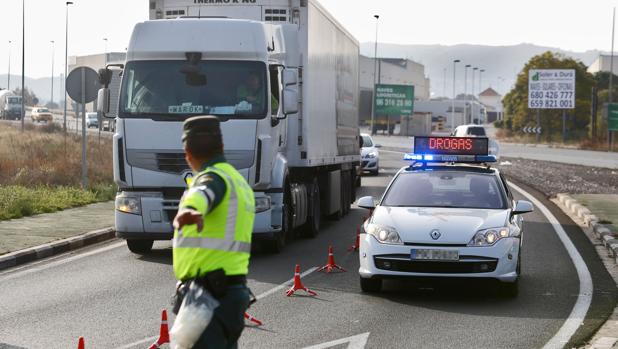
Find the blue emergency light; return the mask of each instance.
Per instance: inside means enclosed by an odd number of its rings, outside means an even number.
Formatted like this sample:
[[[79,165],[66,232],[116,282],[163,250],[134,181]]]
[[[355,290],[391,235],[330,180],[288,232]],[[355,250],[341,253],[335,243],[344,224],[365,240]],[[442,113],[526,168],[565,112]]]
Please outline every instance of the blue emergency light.
[[[495,155],[489,155],[489,142],[488,138],[474,137],[414,137],[414,153],[410,154],[405,154],[404,160],[424,163],[431,162],[439,163],[444,162],[483,163],[497,162]]]

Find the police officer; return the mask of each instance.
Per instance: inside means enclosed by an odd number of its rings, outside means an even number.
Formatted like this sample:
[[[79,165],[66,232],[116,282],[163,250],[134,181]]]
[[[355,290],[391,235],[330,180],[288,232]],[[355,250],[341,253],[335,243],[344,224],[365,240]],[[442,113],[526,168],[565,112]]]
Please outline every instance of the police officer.
[[[234,167],[227,163],[223,155],[223,146],[219,120],[211,115],[189,118],[184,124],[183,144],[186,155],[186,160],[196,175],[180,202],[179,211],[174,221],[173,260],[174,271],[177,279],[183,282],[196,280],[212,293],[221,305],[215,309],[213,318],[194,348],[236,348],[238,340],[244,327],[244,313],[249,306],[250,292],[246,285],[250,254],[252,231],[255,213],[255,204],[254,193],[245,180]]]

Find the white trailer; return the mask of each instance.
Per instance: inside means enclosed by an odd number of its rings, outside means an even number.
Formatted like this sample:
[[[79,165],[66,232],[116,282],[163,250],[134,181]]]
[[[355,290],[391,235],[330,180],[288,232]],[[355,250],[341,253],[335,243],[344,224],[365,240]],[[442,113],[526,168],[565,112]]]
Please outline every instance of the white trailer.
[[[0,90],[0,118],[4,120],[21,120],[22,114],[22,98],[11,91],[7,90]]]
[[[181,141],[182,122],[188,117],[205,113],[221,117],[226,157],[247,179],[254,189],[257,204],[254,237],[266,241],[275,253],[280,251],[293,231],[312,237],[318,233],[322,216],[339,217],[347,213],[355,197],[356,170],[360,164],[358,118],[359,90],[359,44],[316,0],[241,0],[237,1],[173,0],[152,0],[150,6],[152,20],[136,25],[128,49],[121,90],[114,146],[114,178],[120,189],[116,201],[116,230],[119,237],[127,239],[129,248],[136,253],[146,253],[151,249],[153,240],[170,239],[173,233],[171,223],[177,211],[180,197],[186,187],[184,179],[192,174],[184,160]],[[104,89],[100,94],[101,113],[109,113],[108,93]],[[260,92],[258,97],[244,98],[246,87]]]

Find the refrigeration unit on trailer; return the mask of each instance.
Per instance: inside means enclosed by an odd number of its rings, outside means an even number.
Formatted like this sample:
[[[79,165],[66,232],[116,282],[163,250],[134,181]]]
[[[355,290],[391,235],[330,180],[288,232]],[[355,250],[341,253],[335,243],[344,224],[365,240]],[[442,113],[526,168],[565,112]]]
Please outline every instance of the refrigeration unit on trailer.
[[[253,187],[257,202],[254,237],[266,242],[273,251],[280,251],[293,231],[312,237],[318,233],[322,216],[338,217],[347,213],[355,197],[356,170],[360,164],[358,118],[359,84],[359,44],[316,0],[225,1],[212,4],[206,1],[157,0],[150,3],[152,18],[162,18],[137,24],[132,35],[123,72],[114,145],[114,178],[119,187],[116,203],[116,230],[118,236],[126,239],[130,250],[139,253],[148,253],[154,240],[171,239],[173,232],[171,223],[178,209],[179,199],[186,187],[185,180],[193,175],[184,159],[181,137],[182,123],[190,116],[211,114],[221,117],[226,159],[238,169]],[[102,89],[99,93],[101,112],[109,113],[109,91]],[[104,83],[109,74],[101,74]]]

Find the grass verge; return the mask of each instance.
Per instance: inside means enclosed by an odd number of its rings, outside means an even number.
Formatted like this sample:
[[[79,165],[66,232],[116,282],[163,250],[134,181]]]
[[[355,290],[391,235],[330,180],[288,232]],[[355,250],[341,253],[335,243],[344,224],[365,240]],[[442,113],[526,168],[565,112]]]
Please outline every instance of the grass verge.
[[[19,185],[13,185],[9,186],[0,186],[0,220],[15,219],[38,214],[54,212],[70,208],[81,206],[98,202],[112,200],[116,193],[116,187],[112,185],[98,185],[85,190],[80,188],[60,186],[55,187],[49,186],[43,186],[27,187]]]

